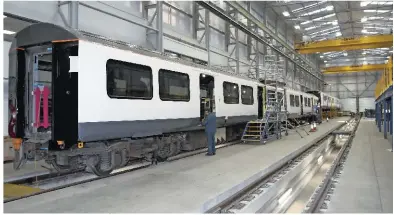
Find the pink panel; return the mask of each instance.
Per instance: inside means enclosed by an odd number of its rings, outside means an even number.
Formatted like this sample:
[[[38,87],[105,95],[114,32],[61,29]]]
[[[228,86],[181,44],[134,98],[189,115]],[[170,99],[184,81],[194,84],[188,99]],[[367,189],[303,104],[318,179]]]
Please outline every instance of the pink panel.
[[[36,127],[40,127],[41,123],[40,122],[40,104],[41,96],[41,92],[39,87],[36,87],[34,91],[35,105],[35,118],[36,122],[34,122],[34,126]]]
[[[42,93],[43,95],[43,124],[42,124],[44,128],[48,128],[49,127],[48,116],[49,118],[48,111],[48,99],[50,92],[48,87],[46,86],[45,86]]]

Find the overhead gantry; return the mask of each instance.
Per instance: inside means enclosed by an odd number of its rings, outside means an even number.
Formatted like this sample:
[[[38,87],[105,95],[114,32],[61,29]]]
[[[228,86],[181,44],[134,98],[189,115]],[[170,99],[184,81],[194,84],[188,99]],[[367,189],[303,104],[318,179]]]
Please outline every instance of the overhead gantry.
[[[298,53],[303,54],[310,54],[320,52],[344,51],[353,50],[367,49],[380,48],[393,47],[393,35],[391,34],[389,35],[384,35],[368,36],[353,38],[347,38],[328,40],[312,42],[308,42],[300,43],[295,44],[295,49]]]
[[[372,72],[384,70],[387,66],[387,64],[372,64],[368,65],[359,65],[347,66],[329,67],[323,68],[322,71],[323,74],[332,74],[345,73],[364,72]]]

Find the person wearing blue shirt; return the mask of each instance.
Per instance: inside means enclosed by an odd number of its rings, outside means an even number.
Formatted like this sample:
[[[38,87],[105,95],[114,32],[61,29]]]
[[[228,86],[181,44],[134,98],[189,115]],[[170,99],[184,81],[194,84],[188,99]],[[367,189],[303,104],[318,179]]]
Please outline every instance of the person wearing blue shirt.
[[[205,116],[204,120],[203,118],[202,125],[205,126],[205,132],[207,137],[208,145],[208,153],[205,155],[210,156],[211,156],[216,154],[215,143],[216,123],[216,114],[213,112],[209,113],[207,110],[205,113],[206,118]]]

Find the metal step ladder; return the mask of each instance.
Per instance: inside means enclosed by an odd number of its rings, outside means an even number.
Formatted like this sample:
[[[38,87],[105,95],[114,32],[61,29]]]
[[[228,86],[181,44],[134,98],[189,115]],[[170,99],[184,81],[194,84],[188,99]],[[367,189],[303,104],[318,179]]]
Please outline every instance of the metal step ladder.
[[[282,67],[278,66],[279,62],[275,60],[276,56],[269,55],[265,56],[265,60],[266,66],[264,72],[264,81],[266,86],[270,86],[274,87],[274,90],[266,90],[265,112],[263,119],[254,120],[247,123],[242,136],[241,140],[245,142],[250,141],[254,141],[264,143],[274,138],[279,139],[282,137],[282,132],[285,132],[287,136],[287,126],[283,126],[282,122],[287,122],[287,115],[285,110],[281,110],[281,105],[283,102],[284,96],[278,99],[278,82],[283,74]]]

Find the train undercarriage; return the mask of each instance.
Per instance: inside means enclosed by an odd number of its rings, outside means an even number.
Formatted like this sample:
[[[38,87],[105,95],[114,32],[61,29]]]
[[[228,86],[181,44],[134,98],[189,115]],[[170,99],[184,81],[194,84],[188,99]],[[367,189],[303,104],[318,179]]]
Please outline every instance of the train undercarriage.
[[[156,163],[159,161],[164,161],[168,158],[184,152],[205,148],[207,145],[205,134],[202,129],[197,131],[183,132],[167,134],[160,136],[156,136],[136,139],[128,138],[95,142],[78,143],[68,150],[60,151],[53,151],[47,150],[51,140],[32,138],[25,140],[21,145],[19,150],[15,150],[14,168],[19,169],[27,162],[31,162],[40,160],[44,160],[53,167],[56,171],[61,172],[87,171],[95,174],[99,176],[105,176],[111,173],[115,169],[126,166],[130,161],[140,159]],[[216,137],[216,144],[221,144],[238,139],[242,134],[243,124],[240,124],[232,126],[219,128]]]

